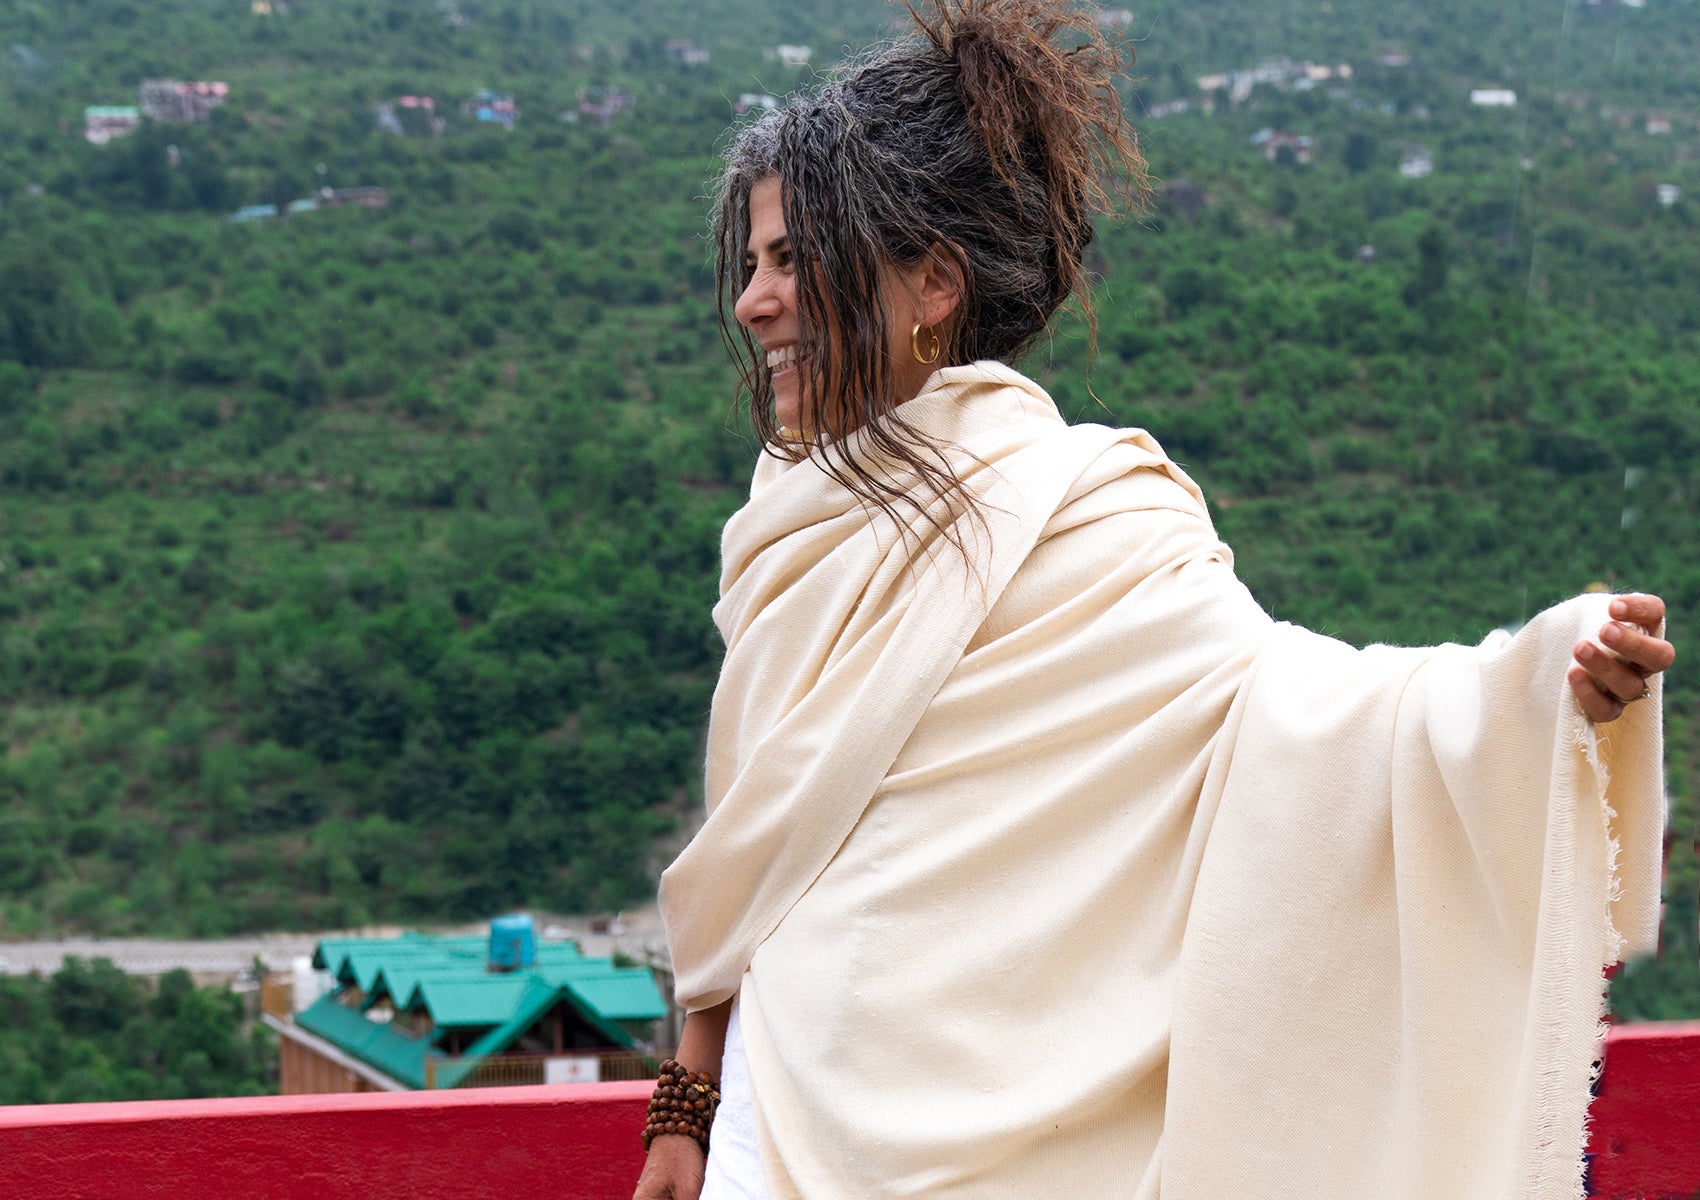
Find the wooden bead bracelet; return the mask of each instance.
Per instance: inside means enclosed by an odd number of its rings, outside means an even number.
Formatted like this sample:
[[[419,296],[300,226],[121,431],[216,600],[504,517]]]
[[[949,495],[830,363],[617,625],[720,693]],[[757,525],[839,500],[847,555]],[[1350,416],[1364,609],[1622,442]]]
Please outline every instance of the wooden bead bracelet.
[[[641,1136],[643,1148],[647,1153],[654,1138],[665,1135],[681,1135],[693,1137],[707,1154],[710,1131],[720,1095],[711,1076],[705,1072],[689,1072],[674,1059],[661,1063],[658,1081],[649,1103],[645,1127]]]

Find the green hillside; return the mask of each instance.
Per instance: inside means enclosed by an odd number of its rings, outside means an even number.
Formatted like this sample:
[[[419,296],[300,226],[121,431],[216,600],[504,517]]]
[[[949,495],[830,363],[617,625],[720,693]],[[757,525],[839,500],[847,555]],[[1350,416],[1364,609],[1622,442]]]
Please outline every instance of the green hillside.
[[[574,911],[641,901],[696,812],[701,733],[720,647],[711,623],[719,525],[737,505],[752,462],[715,322],[703,200],[719,142],[745,94],[782,96],[810,78],[764,49],[806,43],[818,67],[877,33],[897,9],[874,2],[448,0],[170,0],[19,0],[0,9],[0,695],[0,938],[74,931],[163,934],[477,917],[516,904]],[[1146,424],[1203,483],[1248,583],[1273,613],[1357,641],[1475,640],[1593,582],[1664,593],[1684,644],[1700,608],[1700,164],[1700,7],[1690,0],[1590,4],[1221,1],[1129,10],[1140,65],[1126,98],[1159,185],[1148,214],[1101,229],[1098,352],[1088,365],[1084,330],[1064,325],[1033,369],[1073,417]],[[1667,690],[1673,830],[1665,962],[1630,973],[1617,990],[1623,1012],[1697,1014],[1694,810],[1700,729],[1688,647]],[[83,139],[85,107],[131,105],[151,78],[225,81],[229,97],[198,124],[152,121],[101,146]],[[513,97],[511,130],[462,108],[482,88]],[[289,216],[229,220],[243,206],[300,202]],[[1472,104],[1484,88],[1515,89],[1510,108]],[[353,188],[383,188],[383,207],[361,207]]]

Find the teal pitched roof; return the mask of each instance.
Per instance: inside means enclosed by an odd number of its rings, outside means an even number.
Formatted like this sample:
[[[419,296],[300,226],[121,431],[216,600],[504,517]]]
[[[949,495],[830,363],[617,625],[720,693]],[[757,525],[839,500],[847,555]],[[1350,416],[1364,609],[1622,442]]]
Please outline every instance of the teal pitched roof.
[[[616,967],[608,959],[580,959],[575,963],[541,966],[535,972],[555,986],[569,988],[581,1002],[614,1020],[635,1021],[659,1019],[667,1014],[666,1005],[654,980],[653,973],[647,970]]]
[[[528,974],[512,973],[471,979],[435,977],[422,978],[399,1004],[409,1010],[422,1007],[429,1013],[434,1024],[440,1027],[479,1027],[499,1025],[512,1018],[535,980]]]
[[[424,1087],[426,1057],[450,1030],[482,1031],[461,1058],[437,1060],[435,1085],[453,1086],[485,1056],[505,1051],[559,1003],[564,1003],[612,1046],[631,1047],[636,1043],[624,1023],[660,1019],[667,1008],[649,968],[616,966],[610,958],[587,958],[570,942],[539,943],[532,964],[502,973],[488,970],[489,940],[479,935],[437,936],[408,932],[397,937],[380,939],[326,938],[315,948],[314,965],[330,972],[345,987],[359,988],[359,1007],[328,996],[297,1016],[297,1022],[355,1057],[414,1087]],[[397,1013],[425,1013],[432,1031],[419,1037],[361,1014],[386,999]]]
[[[563,996],[560,990],[532,977],[509,1019],[469,1047],[468,1054],[495,1053],[509,1045],[542,1016]],[[634,1040],[616,1025],[592,1012],[587,1013],[580,1011],[614,1045],[630,1048]]]
[[[566,986],[583,1004],[615,1020],[624,1021],[639,1021],[660,1019],[666,1015],[667,1008],[652,975],[647,972],[641,975],[627,973],[569,980]]]
[[[332,996],[324,996],[294,1017],[297,1025],[331,1043],[348,1055],[377,1069],[406,1085],[417,1089],[425,1087],[425,1058],[430,1045],[430,1038],[409,1036],[390,1023],[370,1020],[362,1013],[339,1002]]]

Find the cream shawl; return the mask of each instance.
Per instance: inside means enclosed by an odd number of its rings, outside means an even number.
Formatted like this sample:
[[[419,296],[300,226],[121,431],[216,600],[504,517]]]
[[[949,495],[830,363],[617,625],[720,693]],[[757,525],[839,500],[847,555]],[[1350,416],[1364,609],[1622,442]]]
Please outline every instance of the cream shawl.
[[[661,881],[680,1002],[696,1010],[738,993],[768,1185],[775,1197],[1475,1197],[1575,1197],[1604,964],[1656,938],[1662,798],[1657,698],[1596,734],[1563,684],[1572,644],[1603,621],[1603,597],[1573,601],[1477,648],[1357,649],[1268,619],[1237,581],[1196,487],[1144,432],[1064,425],[1045,393],[1009,368],[984,363],[940,371],[902,415],[941,441],[982,502],[984,523],[959,522],[966,559],[917,518],[905,533],[869,514],[815,463],[762,458],[748,505],[727,524],[718,623],[728,646],[709,729],[707,823]]]

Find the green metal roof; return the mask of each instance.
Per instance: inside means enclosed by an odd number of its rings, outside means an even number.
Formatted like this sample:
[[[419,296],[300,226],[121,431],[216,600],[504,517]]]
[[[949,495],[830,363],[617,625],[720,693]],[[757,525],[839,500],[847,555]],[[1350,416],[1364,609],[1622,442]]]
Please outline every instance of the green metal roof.
[[[438,1027],[458,1028],[502,1025],[514,1015],[535,978],[522,972],[470,979],[433,977],[420,980],[400,1004],[408,1010],[424,1007]]]
[[[465,980],[472,977],[465,965],[445,965],[436,962],[384,962],[377,974],[367,1000],[368,1005],[385,995],[392,998],[397,1007],[412,1008],[418,1006],[414,998],[419,985],[428,979]],[[481,975],[480,978],[505,978],[505,975]]]
[[[539,943],[533,964],[506,972],[488,971],[489,939],[479,935],[434,936],[412,932],[385,939],[339,938],[322,940],[314,952],[314,965],[331,972],[342,984],[360,988],[365,1009],[388,997],[396,1012],[427,1012],[435,1032],[418,1038],[386,1023],[373,1022],[356,1009],[329,996],[297,1016],[298,1023],[347,1052],[413,1087],[424,1087],[424,1060],[447,1029],[484,1030],[459,1059],[438,1060],[435,1073],[436,1086],[453,1086],[486,1055],[505,1051],[561,1001],[613,1046],[632,1047],[635,1038],[622,1024],[664,1017],[667,1009],[649,968],[616,966],[609,958],[585,958],[571,942]]]
[[[585,1006],[599,1012],[616,1021],[639,1021],[660,1019],[666,1015],[667,1008],[650,972],[638,974],[623,972],[618,975],[569,980],[567,987]]]
[[[580,1001],[569,988],[564,991],[536,977],[530,977],[526,991],[521,996],[512,1017],[468,1047],[467,1057],[496,1053],[507,1048],[561,999],[565,999],[587,1023],[598,1030],[613,1045],[628,1048],[634,1045],[635,1039],[618,1024]]]
[[[658,1019],[666,1015],[666,1005],[654,981],[653,973],[646,969],[617,967],[608,959],[580,959],[576,962],[539,967],[534,972],[554,986],[570,988],[582,1003],[617,1021],[636,1021]]]
[[[296,1024],[331,1043],[349,1055],[416,1089],[425,1087],[425,1055],[430,1046],[430,1038],[408,1036],[389,1023],[370,1020],[360,1012],[341,1003],[331,996],[325,996],[295,1016]]]

